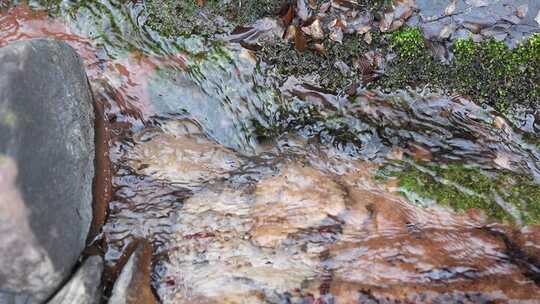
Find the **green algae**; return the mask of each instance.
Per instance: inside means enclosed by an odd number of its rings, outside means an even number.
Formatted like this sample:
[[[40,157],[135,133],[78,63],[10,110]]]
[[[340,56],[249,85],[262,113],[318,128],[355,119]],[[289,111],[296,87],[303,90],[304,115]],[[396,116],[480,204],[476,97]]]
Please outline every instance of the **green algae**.
[[[392,165],[388,165],[379,170],[378,175],[380,179],[398,178],[401,193],[410,198],[418,197],[422,200],[430,200],[442,205],[447,206],[458,212],[474,208],[483,210],[492,219],[507,222],[513,222],[517,219],[525,224],[540,223],[540,185],[530,178],[507,171],[484,171],[479,168],[458,164],[451,164],[440,166],[422,163],[416,164],[404,162],[399,162]]]

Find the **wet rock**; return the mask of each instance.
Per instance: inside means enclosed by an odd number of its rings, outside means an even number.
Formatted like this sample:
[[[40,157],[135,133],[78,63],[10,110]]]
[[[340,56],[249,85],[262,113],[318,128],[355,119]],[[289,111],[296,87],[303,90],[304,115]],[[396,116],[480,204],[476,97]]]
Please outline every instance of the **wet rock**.
[[[426,34],[426,38],[431,39],[440,39],[440,36],[435,35],[436,29],[444,24],[454,23],[452,31],[459,31],[465,29],[477,34],[481,33],[484,38],[493,38],[499,41],[505,41],[510,47],[515,47],[518,42],[540,31],[539,25],[534,20],[536,12],[540,11],[540,2],[533,0],[519,0],[515,1],[507,0],[490,1],[478,0],[457,1],[453,0],[429,1],[418,0],[417,7],[422,20],[420,24]],[[452,40],[463,38],[463,35],[453,35]]]
[[[92,181],[94,174],[94,141],[92,97],[80,58],[67,44],[51,40],[39,39],[14,43],[0,49],[0,153],[5,154],[2,177],[9,182],[1,183],[0,206],[2,219],[0,226],[0,296],[8,293],[16,297],[28,297],[28,303],[39,302],[49,297],[70,273],[84,247],[92,215]]]
[[[160,134],[148,140],[147,140],[136,146],[132,152],[128,155],[130,167],[137,168],[138,173],[151,176],[157,179],[164,179],[175,182],[189,188],[198,187],[203,183],[213,179],[226,177],[229,172],[239,167],[241,163],[241,159],[231,151],[208,140],[197,136],[176,136],[168,134]]]
[[[70,304],[74,303],[81,304],[95,304],[99,303],[101,295],[100,282],[101,284],[101,275],[103,271],[103,261],[101,257],[97,256],[91,256],[81,266],[70,280],[47,304]]]
[[[111,304],[158,304],[150,286],[151,280],[152,246],[145,240],[139,242],[139,243],[126,264],[122,270],[120,275],[114,285],[111,298],[108,303]]]
[[[266,177],[252,191],[250,186],[237,188],[222,185],[213,187],[197,194],[186,201],[177,221],[177,231],[171,242],[169,257],[170,262],[164,263],[164,272],[158,293],[164,303],[254,303],[283,302],[287,293],[301,288],[303,283],[317,276],[317,272],[322,271],[318,263],[321,246],[308,243],[309,235],[316,237],[318,230],[336,223],[331,217],[340,215],[345,209],[344,194],[339,186],[319,171],[296,164],[289,164],[275,177]],[[318,191],[311,191],[316,187],[321,187]]]
[[[279,176],[261,181],[257,186],[255,193],[256,198],[252,213],[255,223],[251,232],[253,241],[260,246],[269,247],[276,247],[285,240],[290,233],[295,233],[302,229],[319,226],[330,217],[336,218],[345,211],[345,192],[334,182],[321,172],[311,168],[296,166],[289,166],[284,168]]]

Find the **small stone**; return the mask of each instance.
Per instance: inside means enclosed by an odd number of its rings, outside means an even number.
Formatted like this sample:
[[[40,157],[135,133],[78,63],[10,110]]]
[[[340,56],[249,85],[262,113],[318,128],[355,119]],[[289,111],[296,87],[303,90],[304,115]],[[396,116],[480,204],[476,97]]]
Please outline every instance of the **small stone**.
[[[81,304],[96,304],[100,302],[101,293],[100,284],[104,265],[101,256],[91,256],[86,260],[67,284],[55,295],[53,299],[48,302],[48,304],[70,304],[74,303]]]
[[[489,2],[486,0],[465,0],[466,3],[475,7],[484,7],[489,5]]]
[[[451,15],[455,12],[456,8],[457,0],[452,0],[449,4],[445,9],[444,13],[446,16],[450,16]]]
[[[494,162],[496,164],[501,168],[510,170],[511,168],[510,163],[510,159],[508,154],[498,152],[495,157]]]
[[[443,40],[447,39],[451,36],[454,31],[454,26],[451,24],[447,24],[449,25],[445,25],[439,34],[439,39],[443,39]]]
[[[349,66],[342,61],[341,60],[337,60],[334,64],[335,67],[340,71],[342,75],[347,76],[349,75],[350,71],[350,70]]]
[[[523,18],[527,15],[528,9],[528,5],[524,5],[526,4],[519,6],[516,11],[516,16],[519,18]]]
[[[464,22],[463,25],[463,27],[469,30],[474,33],[478,33],[480,32],[482,28],[479,24],[475,23],[468,22]]]

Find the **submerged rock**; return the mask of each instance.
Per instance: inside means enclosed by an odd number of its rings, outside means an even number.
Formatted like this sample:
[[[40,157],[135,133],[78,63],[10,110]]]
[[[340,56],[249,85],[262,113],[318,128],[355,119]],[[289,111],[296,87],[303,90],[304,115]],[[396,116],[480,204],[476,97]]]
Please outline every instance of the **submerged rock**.
[[[241,163],[241,159],[230,150],[216,144],[200,136],[177,136],[166,134],[159,134],[147,140],[136,146],[128,156],[128,163],[131,167],[136,168],[138,173],[151,176],[156,179],[162,179],[175,182],[187,188],[195,188],[212,179],[227,177],[229,172],[239,167]]]
[[[270,175],[242,186],[232,182],[211,185],[187,199],[177,215],[175,230],[169,241],[168,260],[159,265],[158,293],[164,303],[303,303],[311,300],[323,303],[360,303],[363,297],[393,301],[431,302],[436,301],[455,301],[475,297],[482,301],[538,300],[539,291],[534,279],[534,260],[520,257],[505,239],[504,234],[484,227],[483,219],[457,214],[441,207],[423,208],[414,205],[372,181],[370,166],[360,162],[350,163],[346,170],[337,175],[326,171],[325,166],[334,166],[311,155],[314,164],[290,162],[285,164],[275,176]]]
[[[0,153],[5,155],[0,175],[4,181],[0,185],[0,223],[0,298],[26,299],[26,303],[36,303],[47,299],[70,274],[84,247],[92,215],[92,181],[94,174],[94,140],[92,96],[81,61],[76,52],[65,43],[44,39],[15,42],[0,49]]]
[[[77,271],[73,277],[47,304],[70,304],[74,303],[81,304],[95,304],[99,303],[101,295],[100,282],[101,284],[101,275],[103,271],[103,261],[101,257],[97,256],[92,256],[87,259]]]

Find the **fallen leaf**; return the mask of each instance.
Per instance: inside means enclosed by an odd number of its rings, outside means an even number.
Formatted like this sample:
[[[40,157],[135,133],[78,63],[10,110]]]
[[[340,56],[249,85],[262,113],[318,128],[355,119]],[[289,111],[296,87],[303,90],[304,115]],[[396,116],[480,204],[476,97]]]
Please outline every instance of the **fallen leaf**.
[[[326,13],[331,6],[331,2],[330,1],[325,3],[324,3],[320,6],[319,13],[323,14]]]
[[[372,42],[372,36],[370,32],[366,32],[364,35],[364,40],[367,44],[371,44]]]
[[[314,49],[318,52],[324,55],[328,52],[327,51],[323,44],[319,43],[315,43],[314,45]]]
[[[317,40],[320,40],[324,38],[324,32],[322,28],[321,23],[318,18],[309,25],[310,26],[302,27],[302,31],[308,35],[312,37]]]
[[[341,28],[339,27],[334,27],[331,32],[330,35],[330,39],[341,44],[343,39],[343,32]]]
[[[285,32],[284,38],[282,38],[286,41],[288,41],[293,40],[296,35],[296,26],[292,25],[290,25]]]
[[[390,13],[385,13],[384,16],[383,21],[382,19],[379,27],[381,32],[386,32],[389,30],[394,18],[394,13],[392,12],[388,12]]]
[[[356,28],[356,32],[361,35],[366,33],[370,31],[371,27],[371,25],[362,25]]]
[[[295,47],[297,50],[303,52],[307,47],[307,41],[304,35],[304,33],[296,28],[295,31],[294,41]]]
[[[285,26],[286,27],[291,24],[293,19],[294,19],[294,10],[292,5],[289,5],[284,14],[280,16]]]

